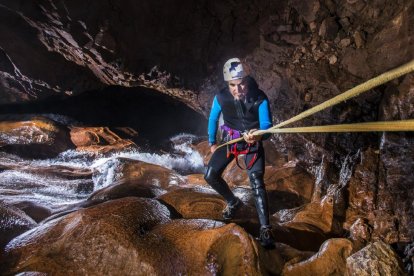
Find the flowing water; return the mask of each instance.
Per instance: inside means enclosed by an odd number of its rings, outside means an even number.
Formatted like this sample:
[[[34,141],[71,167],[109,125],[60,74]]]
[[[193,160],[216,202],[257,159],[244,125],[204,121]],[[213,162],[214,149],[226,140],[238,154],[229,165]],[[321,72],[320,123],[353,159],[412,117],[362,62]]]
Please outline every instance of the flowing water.
[[[58,208],[68,204],[72,204],[87,198],[92,192],[107,186],[123,176],[120,168],[120,159],[125,158],[142,161],[171,169],[181,174],[201,173],[204,169],[202,158],[199,153],[193,150],[190,145],[200,138],[189,134],[181,134],[173,137],[169,141],[171,146],[168,151],[154,153],[134,150],[118,152],[108,156],[98,156],[73,150],[63,152],[55,158],[44,160],[31,160],[23,159],[11,154],[0,153],[0,166],[7,169],[0,172],[0,200],[9,203],[28,201],[34,202],[52,209]]]

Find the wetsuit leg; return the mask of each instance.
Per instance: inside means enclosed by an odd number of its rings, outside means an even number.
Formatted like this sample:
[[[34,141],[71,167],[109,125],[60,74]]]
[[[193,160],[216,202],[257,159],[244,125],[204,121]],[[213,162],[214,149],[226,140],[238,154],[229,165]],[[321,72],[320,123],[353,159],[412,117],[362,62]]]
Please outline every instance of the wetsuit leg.
[[[264,150],[262,144],[260,143],[257,150],[250,153],[246,156],[246,164],[249,164],[250,160],[254,158],[254,154],[258,154],[256,160],[252,167],[248,171],[251,186],[254,193],[256,207],[259,220],[261,226],[269,226],[269,215],[268,200],[264,182],[263,177],[264,177],[265,159]]]
[[[209,185],[218,193],[223,196],[226,201],[231,204],[237,201],[237,199],[233,193],[230,189],[228,185],[221,176],[221,175],[228,164],[234,159],[234,155],[227,156],[227,150],[224,146],[215,151],[212,156],[208,164],[206,172],[204,178]]]

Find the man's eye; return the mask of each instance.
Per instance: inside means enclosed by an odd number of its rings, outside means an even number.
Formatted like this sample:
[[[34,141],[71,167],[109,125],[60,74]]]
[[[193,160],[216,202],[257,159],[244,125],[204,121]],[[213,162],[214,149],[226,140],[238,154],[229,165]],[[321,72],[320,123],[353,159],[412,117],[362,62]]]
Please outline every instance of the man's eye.
[[[229,84],[231,87],[235,87],[237,85],[232,83],[231,83]]]

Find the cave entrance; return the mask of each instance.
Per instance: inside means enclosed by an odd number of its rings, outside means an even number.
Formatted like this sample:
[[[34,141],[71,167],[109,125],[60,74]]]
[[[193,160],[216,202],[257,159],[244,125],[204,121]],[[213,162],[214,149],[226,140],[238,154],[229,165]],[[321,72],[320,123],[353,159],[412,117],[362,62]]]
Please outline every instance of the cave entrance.
[[[122,137],[125,136],[125,132],[119,130],[129,128],[137,132],[136,136],[131,139],[141,146],[145,145],[149,148],[158,148],[166,143],[170,137],[182,133],[187,133],[205,137],[207,128],[207,120],[200,114],[190,108],[183,103],[155,90],[141,87],[128,88],[119,86],[110,86],[103,89],[85,92],[79,95],[67,98],[57,97],[42,101],[22,104],[3,105],[0,113],[25,114],[23,113],[41,114],[52,113],[67,116],[71,118],[85,126],[106,126]]]

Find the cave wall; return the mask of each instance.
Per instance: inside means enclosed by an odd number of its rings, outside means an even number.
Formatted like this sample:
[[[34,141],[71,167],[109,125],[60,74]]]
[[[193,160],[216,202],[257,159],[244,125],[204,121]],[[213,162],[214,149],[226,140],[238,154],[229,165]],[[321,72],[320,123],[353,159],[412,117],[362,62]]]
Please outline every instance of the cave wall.
[[[3,38],[0,44],[1,60],[1,103],[6,103],[39,99],[58,93],[74,94],[108,85],[133,86],[142,86],[156,89],[180,99],[198,111],[203,108],[197,98],[199,82],[210,74],[218,73],[216,69],[221,65],[223,57],[244,56],[259,45],[259,26],[275,5],[270,1],[173,1],[142,1],[138,2],[129,0],[115,1],[67,1],[44,0],[40,1],[0,1],[0,34]]]
[[[411,60],[414,58],[414,2],[410,0],[386,1],[333,0],[287,1],[141,1],[59,1],[55,0],[29,1],[10,1],[0,0],[0,104],[43,99],[56,94],[69,96],[110,85],[128,86],[141,86],[157,90],[180,100],[206,116],[215,91],[222,86],[221,67],[226,58],[241,56],[250,67],[251,72],[270,99],[275,123],[283,121],[368,79]],[[275,135],[272,140],[276,148],[287,156],[287,160],[298,160],[311,172],[316,173],[324,170],[324,180],[319,181],[321,193],[327,193],[328,187],[341,181],[341,169],[348,155],[358,155],[353,171],[354,180],[344,184],[350,193],[364,193],[367,199],[351,198],[348,202],[350,212],[346,218],[350,225],[355,217],[362,216],[368,220],[374,231],[374,235],[392,242],[413,240],[413,178],[412,135],[403,133],[381,134],[355,134],[337,134]],[[351,100],[319,113],[295,125],[312,125],[412,118],[413,94],[414,86],[411,73]]]

